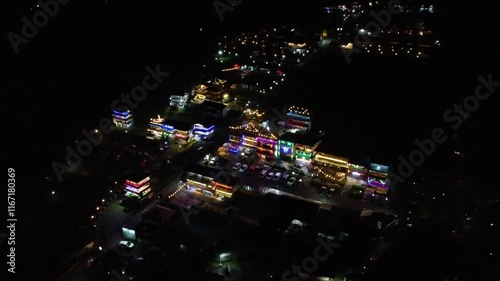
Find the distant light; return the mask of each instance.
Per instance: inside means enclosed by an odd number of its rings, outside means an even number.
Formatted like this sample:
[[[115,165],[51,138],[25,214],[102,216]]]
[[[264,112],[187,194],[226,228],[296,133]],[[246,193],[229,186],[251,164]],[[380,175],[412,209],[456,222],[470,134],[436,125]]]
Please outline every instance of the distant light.
[[[489,225],[493,227],[495,225],[492,223]]]
[[[54,195],[55,193],[55,191],[52,191],[51,194]]]
[[[101,251],[103,250],[103,249],[100,245],[98,249]]]

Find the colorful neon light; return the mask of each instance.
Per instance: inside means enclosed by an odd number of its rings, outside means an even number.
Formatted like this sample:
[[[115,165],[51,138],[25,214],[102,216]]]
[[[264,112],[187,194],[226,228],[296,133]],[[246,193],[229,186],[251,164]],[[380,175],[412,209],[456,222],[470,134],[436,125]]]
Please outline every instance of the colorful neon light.
[[[121,112],[117,111],[113,111],[113,113],[117,115],[126,116],[130,115],[130,110],[126,110],[128,111]]]

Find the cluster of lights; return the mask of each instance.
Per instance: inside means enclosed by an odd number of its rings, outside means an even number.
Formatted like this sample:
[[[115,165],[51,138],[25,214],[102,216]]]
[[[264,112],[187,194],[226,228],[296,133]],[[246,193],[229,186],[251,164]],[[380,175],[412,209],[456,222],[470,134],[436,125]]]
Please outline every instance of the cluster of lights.
[[[308,109],[300,107],[295,106],[291,106],[290,108],[289,106],[289,111],[294,113],[302,115],[307,115],[308,117],[309,113]]]
[[[325,178],[330,179],[337,181],[343,181],[341,180],[345,179],[345,174],[340,172],[337,172],[335,176],[333,176],[325,172],[320,168],[316,166],[315,165],[314,170],[317,170],[319,174],[323,175]]]
[[[159,115],[158,114],[156,119],[154,118],[150,118],[150,121],[153,123],[161,124],[166,120],[163,118]]]
[[[101,206],[97,206],[95,209],[95,210],[97,213],[101,212],[103,208]],[[92,215],[89,217],[93,220],[96,219],[97,216],[93,215]],[[103,199],[101,200],[101,204],[103,204],[107,201],[104,199]]]
[[[422,51],[418,51],[416,50],[412,47],[407,48],[403,47],[396,47],[392,44],[389,51],[388,49],[388,53],[395,56],[402,55],[410,56],[414,56],[417,58],[421,58],[425,56],[426,56]],[[382,55],[384,54],[384,50],[382,45],[378,45],[370,44],[364,48],[367,53],[371,53],[372,51],[377,52]]]
[[[175,192],[168,196],[168,199],[170,199],[175,196],[175,195],[179,193],[183,186],[181,185]]]
[[[259,111],[257,108],[256,110],[246,109],[244,112],[246,115],[251,116],[261,117],[265,115],[265,113],[263,112],[259,112]]]

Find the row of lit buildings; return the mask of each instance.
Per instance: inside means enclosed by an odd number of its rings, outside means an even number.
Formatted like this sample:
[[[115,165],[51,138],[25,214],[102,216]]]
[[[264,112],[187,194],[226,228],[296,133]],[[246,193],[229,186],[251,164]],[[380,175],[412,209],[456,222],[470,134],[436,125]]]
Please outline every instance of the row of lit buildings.
[[[213,125],[198,123],[198,122],[194,124],[190,123],[177,121],[173,120],[167,121],[163,118],[158,115],[157,118],[151,118],[150,121],[148,131],[146,136],[148,139],[159,140],[170,138],[182,141],[189,141],[190,139],[201,140],[205,140],[210,138],[214,134],[215,130],[215,126]]]
[[[311,117],[307,109],[293,106],[288,108],[283,132],[279,136],[272,133],[269,129],[269,121],[258,122],[247,114],[244,122],[237,126],[231,126],[229,132],[229,142],[232,146],[228,151],[232,153],[239,153],[242,149],[249,148],[254,149],[259,156],[268,160],[276,159],[298,164],[308,168],[313,173],[314,177],[326,182],[333,182],[344,183],[349,179],[353,181],[355,186],[370,188],[379,193],[387,193],[389,184],[389,167],[385,165],[370,163],[362,165],[351,163],[349,159],[317,151],[322,141],[322,136],[309,133],[311,126]],[[250,111],[252,116],[259,113],[256,111]],[[264,114],[260,112],[261,116],[265,119]]]

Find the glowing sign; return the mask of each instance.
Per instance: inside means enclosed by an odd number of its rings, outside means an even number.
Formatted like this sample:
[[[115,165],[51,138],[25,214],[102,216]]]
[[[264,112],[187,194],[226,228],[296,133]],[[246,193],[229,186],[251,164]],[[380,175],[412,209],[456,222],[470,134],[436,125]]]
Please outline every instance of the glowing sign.
[[[127,180],[126,179],[125,184],[130,185],[136,187],[140,187],[145,183],[151,180],[149,179],[151,178],[147,177],[146,178],[142,180],[138,183],[132,182],[134,181]]]

